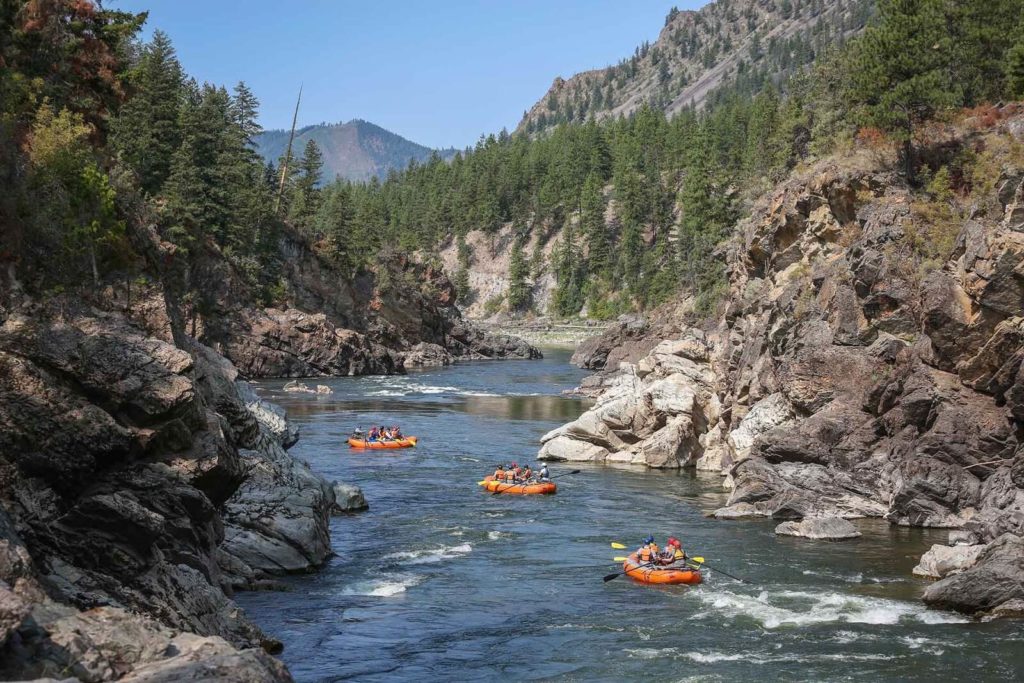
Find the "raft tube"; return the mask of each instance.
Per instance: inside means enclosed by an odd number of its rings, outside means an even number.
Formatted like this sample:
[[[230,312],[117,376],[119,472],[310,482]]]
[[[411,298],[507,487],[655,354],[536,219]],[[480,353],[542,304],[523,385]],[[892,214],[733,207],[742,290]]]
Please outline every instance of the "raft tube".
[[[498,493],[518,495],[531,495],[554,494],[557,490],[556,484],[552,482],[541,482],[530,484],[521,484],[507,483],[503,481],[495,481],[492,475],[487,475],[481,484],[489,493]]]
[[[393,449],[415,447],[417,444],[418,437],[410,436],[398,440],[378,441],[367,441],[362,439],[348,438],[348,444],[351,448],[364,449]]]
[[[684,584],[695,585],[702,583],[702,576],[700,571],[691,569],[661,568],[656,566],[642,566],[634,551],[623,563],[623,569],[626,575],[638,582],[650,584]]]

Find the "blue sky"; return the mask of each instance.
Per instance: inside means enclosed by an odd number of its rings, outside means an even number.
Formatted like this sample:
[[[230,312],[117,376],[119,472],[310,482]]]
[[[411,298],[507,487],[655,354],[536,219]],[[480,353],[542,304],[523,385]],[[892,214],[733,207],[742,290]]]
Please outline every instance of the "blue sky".
[[[299,125],[363,118],[420,143],[436,147],[470,145],[482,134],[515,127],[524,111],[543,95],[555,76],[567,77],[578,71],[605,66],[631,54],[637,44],[657,37],[669,8],[691,9],[706,4],[706,0],[410,0],[398,3],[317,0],[245,0],[107,0],[107,7],[136,11],[150,10],[145,36],[157,27],[170,34],[186,71],[200,80],[230,85],[244,79],[260,98],[262,124],[267,128],[287,128],[300,81],[304,86]]]

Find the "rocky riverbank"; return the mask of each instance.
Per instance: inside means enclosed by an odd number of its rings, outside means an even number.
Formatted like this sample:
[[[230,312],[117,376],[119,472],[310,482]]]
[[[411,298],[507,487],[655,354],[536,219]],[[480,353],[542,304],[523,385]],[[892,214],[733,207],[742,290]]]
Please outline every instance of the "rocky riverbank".
[[[264,652],[280,647],[247,619],[231,600],[233,589],[272,586],[274,577],[316,569],[331,553],[327,522],[336,502],[334,489],[285,451],[299,438],[281,410],[258,399],[230,362],[198,342],[185,349],[149,335],[122,316],[69,299],[0,311],[0,678],[76,677],[82,680],[181,680],[217,670],[220,680],[271,681],[291,680],[283,666]]]
[[[801,173],[759,201],[724,252],[731,285],[719,319],[700,329],[676,323],[624,321],[577,353],[578,365],[606,371],[583,387],[599,397],[594,407],[579,419],[543,437],[542,459],[630,463],[662,468],[691,466],[721,472],[733,493],[718,517],[769,516],[783,521],[822,517],[884,517],[894,524],[951,528],[950,542],[974,548],[923,594],[927,604],[979,615],[1016,615],[1024,597],[1024,407],[1024,321],[1024,156],[1024,116],[1009,106],[994,127],[974,127],[966,121],[955,144],[986,156],[989,192],[977,195],[963,216],[935,206],[865,157],[831,159]],[[935,261],[932,241],[949,240],[951,257]]]
[[[255,290],[239,268],[214,245],[209,243],[189,274],[169,270],[162,281],[183,291],[189,288],[202,293],[180,297],[182,313],[189,334],[230,359],[245,377],[306,377],[404,373],[407,368],[444,365],[457,361],[489,358],[530,359],[541,357],[539,350],[520,339],[503,333],[492,333],[463,318],[455,303],[454,287],[442,271],[400,255],[352,278],[287,225],[280,246],[283,267],[273,305],[267,305],[265,294]],[[158,334],[169,325],[158,318],[151,322],[143,314],[140,320]],[[150,298],[162,298],[159,286],[150,292]],[[145,310],[159,312],[159,305],[148,305]]]

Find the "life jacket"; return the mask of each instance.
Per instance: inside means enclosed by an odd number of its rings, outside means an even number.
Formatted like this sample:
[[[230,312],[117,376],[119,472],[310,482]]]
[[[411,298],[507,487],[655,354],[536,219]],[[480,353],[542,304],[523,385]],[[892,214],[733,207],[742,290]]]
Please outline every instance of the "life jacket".
[[[514,470],[508,470],[504,472],[504,476],[507,481],[513,481],[515,477],[515,473]]]
[[[674,551],[674,560],[682,560],[685,556],[685,554],[681,548],[676,547]]]
[[[645,545],[639,550],[638,554],[638,558],[641,563],[649,563],[652,558],[652,549],[650,545]]]
[[[532,471],[529,469],[527,469],[523,471],[523,477],[524,479],[528,479],[532,477]]]
[[[500,469],[497,469],[493,475],[493,479],[498,480],[504,478],[505,474],[504,470]]]
[[[660,552],[660,548],[659,547],[656,543],[651,543],[650,547],[652,554],[656,555]]]

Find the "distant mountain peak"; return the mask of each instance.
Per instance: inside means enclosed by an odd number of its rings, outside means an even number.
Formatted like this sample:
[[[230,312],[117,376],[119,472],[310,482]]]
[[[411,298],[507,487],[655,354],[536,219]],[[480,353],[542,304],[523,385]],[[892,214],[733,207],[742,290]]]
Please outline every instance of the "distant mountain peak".
[[[375,177],[383,180],[391,169],[405,169],[410,161],[425,162],[435,153],[446,159],[455,153],[452,149],[437,150],[413,142],[374,123],[362,119],[354,118],[346,122],[312,124],[297,129],[293,146],[293,154],[300,155],[308,140],[313,139],[321,149],[324,156],[324,180],[329,181],[337,177],[350,180],[365,181]],[[256,140],[258,152],[263,158],[276,164],[287,148],[289,131],[284,129],[264,131]]]

